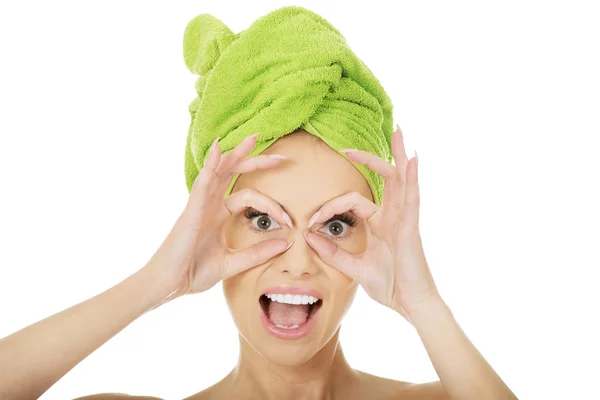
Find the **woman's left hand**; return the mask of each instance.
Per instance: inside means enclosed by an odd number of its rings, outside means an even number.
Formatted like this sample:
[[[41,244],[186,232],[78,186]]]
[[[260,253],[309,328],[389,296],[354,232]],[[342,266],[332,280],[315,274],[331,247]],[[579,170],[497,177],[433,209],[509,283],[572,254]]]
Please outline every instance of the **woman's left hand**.
[[[384,305],[397,311],[410,322],[410,314],[425,301],[440,297],[425,257],[419,230],[419,214],[420,198],[418,180],[417,157],[407,159],[401,130],[397,124],[397,129],[392,135],[392,154],[395,161],[395,166],[369,152],[352,149],[346,153],[351,161],[365,165],[384,178],[384,196],[381,208],[359,193],[353,192],[338,197],[324,204],[311,220],[312,223],[327,220],[336,214],[350,211],[366,221],[372,234],[366,251],[359,255],[350,254],[337,246],[334,242],[320,235],[305,231],[305,237],[310,246],[317,252],[322,260],[359,283],[371,298]]]

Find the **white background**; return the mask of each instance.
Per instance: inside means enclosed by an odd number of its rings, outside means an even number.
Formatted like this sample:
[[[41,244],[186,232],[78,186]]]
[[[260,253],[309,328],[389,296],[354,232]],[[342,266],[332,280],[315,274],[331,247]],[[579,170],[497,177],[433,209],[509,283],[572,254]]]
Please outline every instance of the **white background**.
[[[190,119],[187,106],[195,98],[194,79],[183,63],[182,43],[184,26],[199,13],[212,13],[236,33],[246,28],[257,18],[287,4],[301,5],[321,14],[344,34],[351,48],[375,73],[395,103],[394,117],[405,133],[410,153],[419,151],[421,190],[421,229],[427,258],[440,292],[469,338],[520,399],[572,399],[599,396],[595,382],[598,372],[598,270],[600,266],[599,160],[598,147],[600,99],[599,16],[592,1],[417,2],[277,1],[10,2],[0,4],[0,338],[93,296],[120,282],[147,262],[171,228],[188,200],[183,166],[186,137]],[[42,396],[43,400],[64,399],[100,392],[117,392],[180,399],[203,389],[224,377],[237,362],[238,337],[219,285],[205,293],[179,299],[139,318],[76,366]],[[439,380],[416,331],[398,315],[371,300],[361,289],[341,329],[341,343],[353,368],[399,380],[422,382]]]

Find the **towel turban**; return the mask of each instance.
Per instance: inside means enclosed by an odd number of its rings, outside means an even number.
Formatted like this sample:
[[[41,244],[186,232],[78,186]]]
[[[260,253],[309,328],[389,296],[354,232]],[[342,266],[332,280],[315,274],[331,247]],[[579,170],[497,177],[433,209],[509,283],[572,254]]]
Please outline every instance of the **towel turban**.
[[[256,147],[248,156],[260,154],[279,138],[300,128],[318,137],[337,151],[348,147],[368,151],[391,163],[392,102],[373,73],[353,52],[340,32],[322,17],[300,6],[286,6],[271,12],[254,21],[249,28],[235,35],[223,22],[210,14],[201,14],[190,21],[185,28],[183,47],[185,64],[190,71],[199,76],[195,83],[197,96],[188,106],[191,118],[185,151],[185,170],[187,189],[190,194],[196,176],[205,164],[211,143],[217,138],[223,152],[233,149],[246,137],[259,132]],[[381,205],[383,197],[383,178],[366,166],[350,161],[368,181],[376,205]],[[225,195],[230,194],[239,175],[235,175]]]

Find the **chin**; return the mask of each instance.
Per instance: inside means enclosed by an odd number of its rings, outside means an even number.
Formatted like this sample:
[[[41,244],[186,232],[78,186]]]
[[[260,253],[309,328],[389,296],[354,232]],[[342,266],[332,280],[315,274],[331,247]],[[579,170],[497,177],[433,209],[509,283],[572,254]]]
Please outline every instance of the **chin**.
[[[312,358],[328,345],[339,330],[345,312],[351,303],[355,290],[343,290],[314,282],[300,285],[280,284],[276,286],[259,287],[251,294],[247,287],[235,281],[226,286],[226,297],[228,304],[241,338],[260,356],[271,363],[282,366],[294,366],[303,364]]]
[[[257,343],[251,344],[258,354],[270,363],[280,366],[284,366],[291,367],[303,364],[315,356],[322,347],[323,346],[318,347],[315,343],[307,343],[303,344],[297,343],[284,343],[274,344],[272,340],[258,342]]]
[[[240,335],[254,350],[258,354],[267,361],[278,366],[297,366],[303,364],[312,358],[326,346],[338,330],[330,328],[331,332],[326,332],[324,328],[320,331],[319,327],[315,327],[311,334],[296,340],[286,340],[278,338],[266,332],[261,323],[253,324],[248,335],[240,331]]]

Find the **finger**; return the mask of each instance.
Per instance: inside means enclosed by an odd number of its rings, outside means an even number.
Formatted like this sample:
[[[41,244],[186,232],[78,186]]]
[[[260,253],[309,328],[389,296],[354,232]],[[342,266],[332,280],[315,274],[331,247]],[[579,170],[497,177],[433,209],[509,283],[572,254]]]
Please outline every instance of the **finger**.
[[[268,196],[252,188],[245,188],[232,194],[224,199],[224,203],[226,211],[221,215],[216,216],[218,225],[223,224],[230,215],[244,211],[246,208],[251,207],[259,211],[267,214],[276,220],[280,225],[286,225],[291,224],[291,218],[284,211],[278,203]]]
[[[204,166],[200,170],[194,181],[190,195],[190,197],[195,197],[199,196],[198,193],[202,193],[213,177],[216,169],[220,162],[221,156],[221,151],[220,147],[218,143],[219,137],[211,144],[211,149],[208,156]]]
[[[205,164],[201,169],[195,179],[190,192],[186,206],[183,213],[193,220],[202,214],[200,207],[205,207],[208,194],[213,192],[209,188],[211,183],[215,178],[215,172],[221,158],[221,151],[218,143],[219,137],[212,144]]]
[[[261,133],[256,133],[247,137],[235,147],[229,151],[224,154],[221,162],[217,168],[217,175],[232,176],[232,169],[245,157],[255,148],[256,144],[256,137]]]
[[[404,144],[404,136],[398,124],[396,124],[396,131],[392,135],[392,154],[396,168],[403,180],[405,175],[406,166],[408,162]]]
[[[232,150],[223,155],[219,142],[220,137],[216,139],[211,146],[211,150],[203,167],[200,171],[194,182],[194,186],[201,186],[198,191],[202,191],[206,190],[208,185],[212,183],[216,180],[226,181],[231,176],[236,175],[227,170],[233,168],[237,163],[253,150],[256,144],[255,137],[261,133],[257,133],[246,138]]]
[[[280,157],[287,157],[274,154],[254,157],[260,157],[256,161],[252,162],[253,157],[246,156],[254,149],[256,142],[256,136],[260,134],[258,133],[248,137],[232,150],[223,155],[223,159],[217,168],[214,173],[215,178],[208,189],[212,194],[217,195],[224,196],[225,192],[231,183],[232,178],[236,175],[246,172],[250,172],[255,169],[246,170],[246,165],[252,165],[258,161],[263,168],[274,167],[279,163],[272,163],[269,165],[265,165],[265,157],[271,158]],[[242,164],[241,169],[238,167]]]
[[[224,280],[232,276],[264,263],[273,257],[286,251],[294,243],[293,239],[290,244],[286,239],[269,239],[252,245],[243,249],[228,250],[230,255],[226,256]]]
[[[348,158],[355,162],[364,164],[383,177],[384,181],[384,187],[383,200],[381,206],[383,210],[391,210],[394,212],[401,212],[404,208],[406,192],[406,167],[407,163],[402,132],[397,124],[397,129],[392,136],[392,153],[394,160],[395,166],[371,153],[360,150],[348,153]]]
[[[404,212],[406,201],[407,190],[406,186],[407,176],[407,166],[408,162],[404,142],[404,136],[398,124],[396,124],[396,130],[392,136],[392,153],[397,174],[396,175],[397,179],[393,181],[385,183],[384,188],[383,201],[381,206],[386,214],[389,209],[395,214]]]
[[[335,268],[353,280],[359,282],[359,277],[358,270],[359,266],[358,257],[349,253],[342,249],[330,240],[316,234],[305,231],[304,236],[309,245],[314,249],[322,260],[329,265]]]
[[[347,211],[351,211],[359,217],[366,220],[376,213],[379,207],[359,192],[350,192],[333,199],[325,203],[311,218],[308,225],[308,229],[316,222],[326,221],[334,215],[343,213]]]
[[[409,160],[407,168],[407,173],[406,196],[402,219],[407,229],[411,230],[418,229],[419,223],[420,193],[419,188],[418,175],[417,160],[415,156]]]
[[[377,156],[369,152],[355,149],[344,149],[339,151],[344,152],[350,150],[346,154],[351,161],[366,165],[375,172],[382,176],[385,181],[389,181],[396,178],[397,172],[393,165]]]
[[[226,155],[222,156],[218,138],[213,142],[214,148],[210,152],[204,167],[202,168],[193,185],[186,208],[190,208],[186,214],[192,214],[192,216],[200,215],[202,211],[197,208],[213,201],[222,201],[226,190],[231,182],[231,178],[235,175],[251,171],[258,168],[268,168],[273,167],[279,164],[280,160],[271,156],[285,157],[278,155],[269,155],[241,158],[243,159],[228,172],[220,166],[226,158],[232,160],[250,151],[253,147],[253,142],[252,138],[259,134],[255,134],[247,138],[237,147]],[[240,154],[238,151],[239,147],[243,150]]]
[[[287,159],[287,157],[275,154],[270,154],[268,155],[260,155],[249,157],[247,157],[241,161],[234,167],[232,171],[232,175],[236,175],[244,173],[248,173],[253,171],[257,169],[267,169],[279,165],[282,160]],[[276,158],[278,157],[285,157],[283,158]]]

